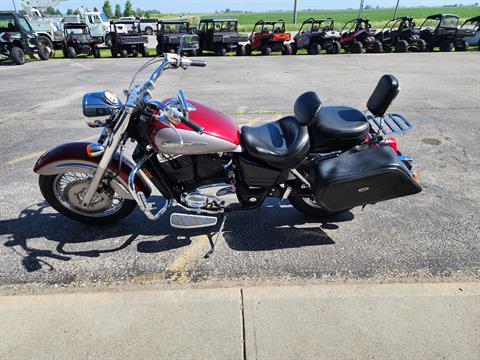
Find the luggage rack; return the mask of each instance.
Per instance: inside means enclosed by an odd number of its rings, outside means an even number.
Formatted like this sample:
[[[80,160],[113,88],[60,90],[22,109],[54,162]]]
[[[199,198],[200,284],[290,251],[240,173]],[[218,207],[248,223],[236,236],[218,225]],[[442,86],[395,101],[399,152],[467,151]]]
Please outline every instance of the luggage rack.
[[[380,118],[368,113],[367,117],[372,127],[372,130],[377,133],[382,133],[386,136],[398,133],[405,133],[413,128],[413,124],[404,116],[400,114],[396,113],[387,113],[382,117]]]

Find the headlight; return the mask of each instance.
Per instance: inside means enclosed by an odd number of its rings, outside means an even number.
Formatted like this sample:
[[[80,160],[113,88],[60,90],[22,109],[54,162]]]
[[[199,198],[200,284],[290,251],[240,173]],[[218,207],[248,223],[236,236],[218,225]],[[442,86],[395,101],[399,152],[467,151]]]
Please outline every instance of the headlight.
[[[82,101],[82,105],[83,115],[86,117],[104,117],[113,115],[116,111],[118,109],[122,107],[122,103],[121,102],[116,95],[109,91],[100,92],[90,93],[85,94]],[[102,126],[102,121],[99,120],[95,121],[87,121],[88,125],[94,127]]]

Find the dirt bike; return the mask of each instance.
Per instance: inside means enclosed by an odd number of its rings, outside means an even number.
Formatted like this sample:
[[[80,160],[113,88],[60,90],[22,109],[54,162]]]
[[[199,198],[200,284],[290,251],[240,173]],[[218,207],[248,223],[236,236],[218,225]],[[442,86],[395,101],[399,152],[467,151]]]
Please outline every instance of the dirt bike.
[[[125,103],[110,91],[87,93],[83,99],[83,113],[90,127],[102,127],[102,133],[96,143],[77,142],[61,145],[43,154],[33,169],[39,176],[40,189],[47,202],[61,214],[84,223],[105,224],[124,218],[137,206],[151,220],[159,219],[172,206],[182,211],[169,214],[172,227],[185,229],[216,226],[220,219],[219,235],[230,212],[257,208],[269,197],[287,200],[297,209],[309,216],[326,217],[345,212],[352,208],[421,192],[412,167],[412,157],[401,155],[392,134],[407,131],[413,127],[410,121],[400,114],[386,112],[400,90],[397,78],[392,75],[383,75],[369,100],[366,112],[343,106],[324,106],[315,92],[306,92],[296,99],[292,115],[256,127],[244,126],[239,130],[235,122],[225,115],[195,101],[188,100],[180,89],[177,98],[162,101],[152,100],[152,89],[163,71],[206,66],[206,62],[168,53],[164,57],[151,59],[138,70],[125,94]],[[148,67],[160,63],[143,85],[132,85],[138,73]],[[166,201],[156,212],[148,200],[154,186]],[[130,162],[124,154],[127,140],[137,143]]]

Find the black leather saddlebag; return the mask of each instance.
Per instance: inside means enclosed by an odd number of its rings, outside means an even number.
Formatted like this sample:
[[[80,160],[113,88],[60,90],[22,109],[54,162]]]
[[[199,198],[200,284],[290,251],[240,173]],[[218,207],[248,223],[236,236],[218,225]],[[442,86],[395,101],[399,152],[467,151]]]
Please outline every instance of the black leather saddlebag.
[[[369,148],[354,152],[344,153],[338,157],[317,162],[315,172],[315,192],[317,203],[329,211],[334,212],[368,204],[372,204],[391,199],[415,194],[421,192],[421,188],[410,175],[408,170],[390,146],[382,146],[378,148]]]

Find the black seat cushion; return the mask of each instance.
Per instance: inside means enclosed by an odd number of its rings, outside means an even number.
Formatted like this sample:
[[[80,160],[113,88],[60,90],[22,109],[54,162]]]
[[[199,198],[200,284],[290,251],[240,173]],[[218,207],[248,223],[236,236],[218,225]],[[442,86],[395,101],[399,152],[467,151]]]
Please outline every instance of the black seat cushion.
[[[318,112],[314,121],[310,127],[311,147],[313,152],[323,152],[347,149],[360,143],[369,135],[369,124],[366,117],[363,113],[356,109],[348,107],[336,106],[325,106]]]
[[[244,126],[241,131],[241,141],[242,145],[250,156],[274,168],[282,170],[296,168],[306,157],[309,151],[309,139],[308,128],[300,125],[295,117],[286,117],[277,121],[256,127]]]

